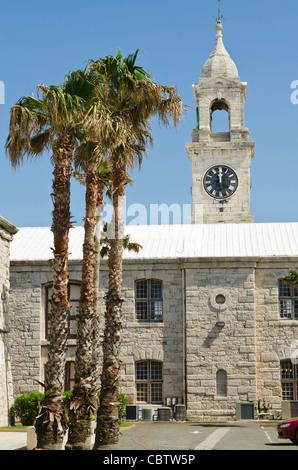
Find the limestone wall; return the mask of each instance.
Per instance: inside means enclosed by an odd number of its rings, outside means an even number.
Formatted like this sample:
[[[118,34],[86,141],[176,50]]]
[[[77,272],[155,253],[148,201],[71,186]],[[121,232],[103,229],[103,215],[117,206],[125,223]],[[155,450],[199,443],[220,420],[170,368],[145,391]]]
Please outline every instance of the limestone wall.
[[[289,271],[297,266],[297,261],[282,260],[276,261],[273,260],[265,262],[264,260],[258,264],[258,268],[256,272],[256,309],[257,313],[256,317],[257,337],[257,385],[259,398],[264,401],[269,402],[273,410],[281,411],[280,361],[291,358],[291,355],[294,351],[292,345],[298,338],[298,324],[297,320],[280,319],[278,296],[278,280],[284,276],[288,275]]]
[[[228,262],[201,264],[199,267],[187,270],[186,306],[187,324],[186,336],[187,340],[187,389],[188,393],[187,406],[189,419],[214,420],[219,420],[235,418],[236,402],[251,401],[256,400],[256,361],[255,316],[254,263],[241,263],[241,267],[227,261]],[[224,370],[227,375],[227,397],[217,397],[216,382],[216,375],[218,370]],[[217,296],[225,296],[225,304],[218,305],[216,301]]]
[[[9,268],[10,244],[13,234],[17,232],[16,228],[4,219],[0,217],[0,426],[7,426],[9,423],[9,410],[13,402],[13,389],[11,369],[11,361],[10,350],[8,340],[10,333],[7,321],[9,290]]]
[[[123,292],[125,301],[123,315],[122,366],[121,378],[123,393],[129,396],[131,401],[135,403],[135,362],[142,360],[163,361],[163,397],[183,397],[183,344],[181,274],[178,263],[157,263],[143,264],[125,265]],[[135,281],[140,279],[157,279],[162,281],[163,287],[163,323],[141,323],[135,319],[135,298],[134,289]]]
[[[232,259],[222,260],[199,260],[151,261],[125,262],[123,274],[123,322],[120,383],[122,391],[132,403],[136,403],[135,376],[135,362],[147,360],[161,361],[163,365],[163,399],[170,397],[185,398],[188,419],[196,421],[222,421],[236,418],[236,403],[248,401],[256,403],[260,400],[269,402],[274,412],[281,411],[280,361],[291,356],[291,345],[298,337],[298,321],[279,319],[278,279],[297,265],[297,259],[287,260]],[[45,328],[45,287],[51,280],[51,270],[48,264],[27,264],[11,263],[11,292],[6,324],[10,329],[9,346],[15,396],[28,391],[40,389],[36,381],[43,381],[43,372],[47,354],[47,341],[44,334]],[[135,311],[135,281],[143,279],[160,279],[163,286],[163,323],[143,323],[136,320]],[[104,261],[101,266],[100,287],[100,327],[103,332],[105,304],[104,297],[107,289],[108,269]],[[216,378],[218,370],[225,371],[227,379],[227,396],[219,396],[216,384]],[[81,274],[80,263],[70,263],[70,280],[79,282]],[[68,340],[67,360],[75,361],[75,340]]]
[[[124,303],[123,308],[123,327],[121,361],[121,392],[129,396],[131,402],[135,402],[135,362],[139,360],[155,360],[163,362],[163,393],[165,397],[182,397],[183,393],[182,386],[183,382],[182,363],[182,330],[181,275],[177,263],[165,265],[151,264],[130,264],[124,266],[123,292]],[[44,377],[44,366],[47,355],[47,341],[45,337],[45,287],[52,279],[50,267],[45,264],[29,264],[11,263],[11,289],[9,315],[9,322],[12,332],[10,339],[13,362],[14,394],[16,396],[25,392],[42,390],[38,384]],[[135,316],[135,281],[142,279],[160,279],[163,284],[163,305],[164,321],[160,323],[140,323]],[[102,263],[100,281],[100,328],[103,333],[105,304],[104,298],[107,288],[107,268],[106,263]],[[73,263],[70,267],[70,281],[80,280],[81,272],[81,265]],[[75,361],[75,340],[68,340],[67,361]]]

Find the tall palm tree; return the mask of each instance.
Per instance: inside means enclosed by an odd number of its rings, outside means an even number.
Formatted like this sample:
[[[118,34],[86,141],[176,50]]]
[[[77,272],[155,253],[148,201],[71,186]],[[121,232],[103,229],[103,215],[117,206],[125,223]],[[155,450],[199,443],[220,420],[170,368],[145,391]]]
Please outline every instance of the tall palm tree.
[[[20,165],[25,157],[34,158],[47,151],[52,150],[53,176],[52,191],[53,209],[52,217],[53,247],[53,258],[50,262],[52,268],[53,282],[53,291],[49,324],[48,351],[48,358],[45,367],[45,396],[40,405],[40,413],[36,419],[37,447],[41,449],[54,449],[60,446],[67,428],[67,421],[62,397],[65,368],[65,359],[70,307],[67,290],[68,284],[68,273],[67,264],[68,260],[69,232],[71,225],[70,202],[70,181],[72,174],[73,151],[82,131],[82,123],[93,86],[90,82],[86,82],[83,70],[66,75],[64,84],[57,86],[51,86],[39,85],[37,99],[32,96],[22,98],[11,108],[9,133],[6,143],[6,151],[14,168]]]
[[[93,378],[92,349],[93,351],[93,331],[96,324],[98,324],[98,314],[95,318],[95,306],[94,302],[95,294],[94,276],[95,260],[95,234],[97,201],[98,197],[97,193],[98,165],[94,162],[85,165],[86,194],[85,192],[86,209],[84,221],[84,232],[82,276],[80,295],[80,301],[76,318],[77,318],[76,358],[75,363],[75,382],[70,407],[70,416],[68,440],[66,449],[81,450],[88,449],[88,438],[90,439],[92,431],[91,426],[91,413],[96,411],[96,395],[95,382]]]
[[[77,332],[75,370],[75,382],[70,405],[70,415],[68,441],[65,449],[72,450],[90,450],[92,431],[91,414],[96,412],[97,402],[97,393],[99,385],[98,376],[100,348],[98,298],[100,242],[97,238],[98,234],[98,225],[100,221],[100,214],[98,210],[102,204],[104,189],[109,169],[103,157],[105,153],[104,139],[97,135],[100,142],[94,142],[86,131],[82,143],[75,149],[75,161],[76,173],[79,179],[84,181],[86,187],[85,196],[84,239],[83,248],[82,279],[80,293],[80,299],[77,317]],[[100,130],[103,131],[105,125],[101,125]]]
[[[100,338],[98,302],[100,257],[105,255],[108,251],[109,240],[107,234],[102,242],[99,232],[100,214],[99,208],[103,205],[103,196],[106,188],[108,195],[111,182],[111,170],[107,161],[101,158],[105,151],[103,147],[104,139],[103,135],[100,143],[88,141],[88,133],[84,136],[85,142],[75,149],[75,156],[76,178],[86,185],[83,253],[82,276],[80,299],[77,317],[77,333],[75,371],[75,382],[70,405],[68,441],[66,445],[66,450],[87,450],[91,448],[93,432],[91,418],[91,414],[96,411],[97,403],[97,393],[99,389],[100,348],[101,344]],[[127,249],[139,251],[140,245],[129,243],[128,236],[124,242]]]
[[[150,119],[157,115],[163,124],[168,125],[171,119],[176,126],[182,114],[182,104],[175,88],[160,85],[152,81],[151,77],[143,68],[136,65],[138,51],[124,58],[119,50],[117,57],[109,56],[102,60],[91,64],[91,68],[101,76],[105,87],[108,91],[106,99],[107,104],[121,122],[120,127],[127,132],[127,138],[110,152],[110,159],[113,171],[113,184],[114,236],[110,243],[109,262],[109,285],[106,299],[105,326],[103,348],[103,367],[101,379],[100,405],[97,420],[97,428],[94,449],[98,449],[103,445],[117,442],[119,437],[118,398],[119,392],[120,351],[122,328],[122,284],[123,232],[123,205],[127,170],[132,168],[137,160],[141,162],[146,143],[153,140],[150,131]]]

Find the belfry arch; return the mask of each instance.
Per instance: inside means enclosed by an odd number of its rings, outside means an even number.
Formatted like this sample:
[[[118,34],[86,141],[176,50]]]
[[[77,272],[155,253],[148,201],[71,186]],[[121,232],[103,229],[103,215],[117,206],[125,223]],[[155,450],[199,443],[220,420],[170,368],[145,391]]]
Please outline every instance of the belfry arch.
[[[211,133],[226,132],[230,132],[230,115],[231,109],[229,104],[225,99],[221,98],[216,98],[218,99],[213,100],[210,106],[210,129]],[[221,117],[219,127],[220,125],[220,130],[216,127],[214,125],[214,113],[218,112],[222,112],[223,111],[228,114],[226,115],[223,120],[221,115]]]

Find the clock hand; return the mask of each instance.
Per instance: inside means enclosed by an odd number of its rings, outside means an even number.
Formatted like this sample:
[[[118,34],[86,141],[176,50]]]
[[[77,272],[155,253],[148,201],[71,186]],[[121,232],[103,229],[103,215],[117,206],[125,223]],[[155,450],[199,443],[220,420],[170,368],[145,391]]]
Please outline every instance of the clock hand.
[[[220,166],[219,171],[219,183],[222,184],[222,169]]]

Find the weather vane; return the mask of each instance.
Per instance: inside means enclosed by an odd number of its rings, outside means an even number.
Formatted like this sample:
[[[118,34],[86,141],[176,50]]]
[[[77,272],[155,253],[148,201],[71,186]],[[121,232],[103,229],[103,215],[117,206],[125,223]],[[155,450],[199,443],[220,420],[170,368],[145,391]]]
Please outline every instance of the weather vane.
[[[220,23],[223,18],[224,18],[222,14],[221,16],[221,6],[220,1],[222,0],[218,0],[218,13],[217,22]]]

